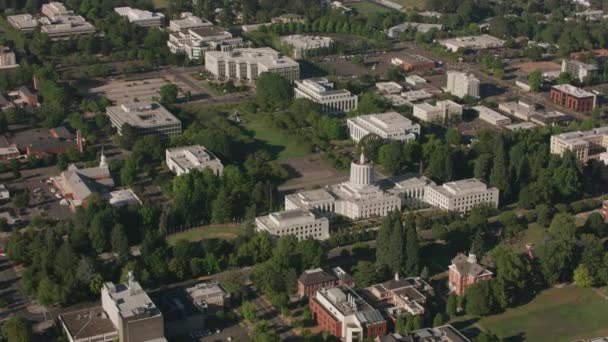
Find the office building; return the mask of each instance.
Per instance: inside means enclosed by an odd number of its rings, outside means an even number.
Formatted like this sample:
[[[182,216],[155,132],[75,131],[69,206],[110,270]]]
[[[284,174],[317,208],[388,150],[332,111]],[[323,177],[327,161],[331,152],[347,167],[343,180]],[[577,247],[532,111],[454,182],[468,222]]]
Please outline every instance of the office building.
[[[414,106],[414,103],[433,98],[434,96],[433,94],[423,89],[419,90],[412,90],[400,93],[400,97],[405,100],[406,104],[410,106]]]
[[[347,119],[347,125],[351,139],[357,142],[369,134],[374,134],[386,140],[406,141],[415,140],[420,133],[420,125],[414,123],[409,119],[396,112],[388,112],[386,113],[365,115]]]
[[[185,290],[193,304],[198,308],[201,313],[206,314],[214,314],[227,308],[230,306],[231,295],[218,283],[199,283],[192,287],[186,288]]]
[[[403,90],[403,86],[402,86],[396,82],[377,82],[375,85],[377,90],[381,93],[389,95],[392,94],[400,94]]]
[[[480,98],[480,81],[473,75],[455,71],[447,71],[447,80],[446,91],[457,97],[462,98],[468,96],[474,98]]]
[[[365,289],[362,294],[374,308],[382,308],[382,311],[395,318],[401,317],[403,315],[420,316],[424,316],[426,310],[425,306],[427,299],[427,294],[432,293],[432,287],[425,281],[418,277],[401,278],[397,272],[394,278],[386,282],[373,285]]]
[[[236,49],[230,52],[214,51],[208,51],[205,55],[205,68],[217,79],[231,79],[255,81],[260,74],[264,72],[271,72],[279,75],[292,82],[300,78],[300,68],[298,63],[291,58],[283,56],[278,52],[270,48],[253,48],[249,49]]]
[[[7,46],[0,46],[0,69],[7,69],[14,68],[19,66],[19,64],[17,64],[15,53]]]
[[[308,238],[312,238],[318,240],[325,240],[329,238],[329,220],[325,217],[319,215],[315,212],[304,209],[293,209],[279,212],[270,213],[269,215],[258,217],[256,219],[256,230],[261,232],[265,231],[276,237],[289,235],[293,235],[299,240],[304,240]]]
[[[144,10],[137,9],[128,7],[117,7],[113,9],[117,14],[128,19],[130,23],[138,26],[145,27],[159,27],[163,25],[165,17],[162,13],[158,12],[156,13]]]
[[[382,336],[387,334],[388,330],[387,322],[380,312],[374,308],[364,299],[352,289],[347,287],[336,287],[328,289],[321,289],[315,292],[315,295],[310,298],[309,305],[312,315],[320,327],[334,336],[346,342],[355,342],[373,339],[378,336]]]
[[[402,67],[406,71],[410,72],[415,71],[427,71],[432,70],[437,66],[435,61],[418,54],[406,54],[408,53],[391,58],[391,64],[397,66]]]
[[[41,11],[44,16],[35,17],[29,14],[20,14],[7,17],[8,22],[15,28],[25,33],[30,33],[40,27],[40,31],[47,34],[51,40],[62,40],[69,39],[73,36],[83,34],[90,34],[95,33],[95,28],[81,16],[75,15],[73,11],[67,9],[62,3],[56,2],[52,2],[42,5]]]
[[[434,106],[428,103],[415,104],[413,107],[413,113],[414,117],[426,122],[443,123],[457,121],[462,118],[463,108],[462,106],[450,100],[445,100],[443,101],[437,101]]]
[[[197,28],[213,26],[213,24],[209,20],[198,17],[189,12],[181,13],[179,19],[170,20],[169,25],[169,29],[175,32],[179,32],[179,31]]]
[[[316,50],[323,48],[329,48],[333,43],[333,39],[329,37],[325,37],[304,35],[289,35],[280,37],[281,43],[292,47],[292,57],[296,59],[302,59],[308,55],[309,51]]]
[[[484,204],[497,208],[499,203],[499,189],[493,187],[489,187],[484,183],[476,179],[466,179],[447,183],[440,186],[436,185],[430,185],[425,189],[424,200],[428,204],[450,211],[469,212],[473,207]]]
[[[11,26],[20,31],[26,33],[30,33],[34,31],[43,21],[48,21],[45,17],[44,20],[40,20],[34,17],[30,14],[19,14],[15,15],[7,16],[7,20]]]
[[[531,122],[522,122],[520,123],[511,124],[504,127],[507,129],[513,131],[521,131],[533,129],[539,126]]]
[[[389,37],[395,39],[399,38],[402,33],[408,31],[415,31],[423,33],[426,33],[434,29],[437,30],[441,30],[444,25],[436,24],[421,23],[411,22],[404,22],[404,23],[394,26],[388,29],[387,33]]]
[[[424,342],[472,342],[470,340],[460,333],[457,329],[450,325],[444,325],[437,327],[430,328],[425,328],[418,330],[413,331],[409,334],[408,339],[403,341]],[[388,341],[380,341],[383,342],[390,342]]]
[[[406,83],[407,83],[413,86],[419,86],[423,85],[427,83],[426,79],[418,75],[410,75],[405,78]]]
[[[289,23],[304,23],[306,19],[306,17],[302,15],[294,14],[284,14],[279,16],[271,18],[271,23],[275,24],[276,23],[284,23],[282,24]]]
[[[556,85],[551,88],[550,94],[552,102],[569,109],[578,112],[590,112],[596,107],[596,95],[583,89],[567,84],[562,84],[560,85]]]
[[[581,83],[591,79],[599,75],[599,69],[596,65],[584,63],[580,61],[573,59],[569,60],[564,58],[562,61],[561,72],[566,72],[577,79]]]
[[[456,52],[460,50],[479,50],[499,48],[505,44],[505,41],[489,35],[484,34],[477,36],[466,36],[447,39],[439,41],[439,44],[443,46],[447,49],[452,52]]]
[[[467,288],[482,281],[489,280],[493,277],[493,273],[488,268],[477,261],[477,257],[471,253],[467,256],[461,253],[460,253],[452,260],[448,270],[449,276],[448,285],[451,292],[453,292],[458,296],[464,295]]]
[[[352,276],[348,274],[340,267],[335,267],[328,271],[321,268],[306,270],[299,276],[297,283],[299,297],[301,298],[314,296],[315,292],[321,289],[326,289],[341,286],[355,287],[355,280]]]
[[[606,152],[608,148],[608,126],[606,126],[586,131],[576,131],[564,133],[552,136],[550,142],[550,152],[553,154],[562,155],[567,151],[573,152],[581,163],[585,164],[591,159],[598,159],[601,153]]]
[[[166,149],[166,164],[169,169],[178,176],[188,173],[192,170],[197,170],[201,171],[205,169],[210,169],[214,175],[221,176],[223,171],[223,166],[220,160],[203,146],[199,145],[193,145],[191,146],[178,147]]]
[[[334,84],[325,78],[312,78],[295,82],[294,94],[296,99],[301,98],[305,98],[319,104],[322,112],[331,114],[348,112],[357,109],[358,101],[358,97],[345,89],[334,89]]]
[[[229,32],[223,28],[215,26],[205,26],[203,27],[189,28],[170,33],[167,45],[172,53],[184,53],[191,60],[200,60],[204,58],[206,51],[213,51],[228,52],[238,48],[248,47],[249,43],[244,42],[241,37],[235,37]]]
[[[177,118],[161,105],[155,102],[148,102],[146,103],[137,103],[123,104],[116,106],[110,106],[106,108],[106,114],[108,115],[113,126],[117,129],[119,134],[123,135],[123,127],[126,123],[133,129],[136,136],[151,135],[156,135],[163,138],[181,134],[182,130],[181,122]]]
[[[508,125],[512,122],[510,118],[501,114],[496,111],[484,106],[476,106],[471,108],[478,112],[480,120],[484,121],[498,127],[502,127]]]

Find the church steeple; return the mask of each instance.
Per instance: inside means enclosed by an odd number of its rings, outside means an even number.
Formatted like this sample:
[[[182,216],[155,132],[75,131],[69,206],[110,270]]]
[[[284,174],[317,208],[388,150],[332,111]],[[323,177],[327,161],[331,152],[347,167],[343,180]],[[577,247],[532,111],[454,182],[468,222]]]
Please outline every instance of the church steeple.
[[[109,166],[107,164],[106,158],[104,152],[104,146],[102,145],[101,155],[100,160],[99,167],[102,168]]]

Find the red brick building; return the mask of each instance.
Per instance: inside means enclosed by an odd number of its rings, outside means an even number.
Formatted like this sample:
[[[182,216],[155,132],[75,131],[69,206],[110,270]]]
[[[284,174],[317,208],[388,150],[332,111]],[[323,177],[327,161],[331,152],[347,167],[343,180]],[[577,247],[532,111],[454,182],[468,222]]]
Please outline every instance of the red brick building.
[[[462,296],[467,288],[482,281],[493,279],[492,278],[494,274],[490,270],[478,263],[475,255],[470,253],[468,257],[460,252],[452,261],[452,263],[449,267],[449,289],[458,296]]]
[[[578,112],[588,112],[592,111],[596,104],[596,95],[580,88],[567,84],[553,86],[551,89],[550,96],[553,103]]]
[[[430,59],[420,55],[405,54],[405,55],[400,56],[392,59],[392,64],[403,67],[404,71],[418,71],[433,70],[436,66],[436,62]]]
[[[330,288],[345,285],[353,288],[355,284],[354,278],[338,267],[337,267],[329,271],[319,268],[304,271],[299,278],[297,283],[298,289],[298,294],[300,298],[313,296],[318,289]]]

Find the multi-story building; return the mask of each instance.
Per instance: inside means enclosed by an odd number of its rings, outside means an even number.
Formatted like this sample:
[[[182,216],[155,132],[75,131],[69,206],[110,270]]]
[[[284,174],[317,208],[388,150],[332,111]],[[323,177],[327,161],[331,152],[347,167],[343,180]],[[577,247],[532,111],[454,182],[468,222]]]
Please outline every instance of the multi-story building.
[[[460,72],[456,71],[447,71],[447,80],[446,91],[460,98],[463,98],[467,96],[475,98],[480,98],[480,81],[473,75]]]
[[[213,23],[208,20],[198,17],[189,12],[184,12],[180,14],[179,19],[170,20],[169,25],[169,29],[175,32],[191,29],[203,27],[213,26]]]
[[[561,85],[556,85],[551,88],[550,94],[552,102],[559,105],[578,112],[589,112],[595,108],[596,104],[596,95],[583,89],[567,84],[563,84]]]
[[[466,179],[447,183],[440,186],[434,185],[427,186],[424,197],[424,201],[429,204],[438,207],[442,209],[451,211],[468,212],[474,207],[482,204],[486,204],[496,208],[499,203],[499,189],[492,187],[489,188],[486,184],[476,179]]]
[[[193,304],[198,308],[201,313],[206,314],[213,314],[222,310],[230,305],[230,301],[231,295],[218,283],[199,283],[192,287],[184,289],[185,290]]]
[[[319,104],[322,112],[331,114],[348,112],[357,109],[358,101],[358,96],[345,89],[334,89],[334,84],[325,78],[312,78],[295,82],[294,94],[295,98],[305,98]]]
[[[14,52],[8,46],[4,46],[0,45],[0,69],[4,69],[13,68],[19,66],[16,61],[16,57]]]
[[[294,14],[284,14],[279,16],[271,18],[271,23],[275,24],[276,23],[304,23],[306,19],[306,17],[302,15]]]
[[[310,297],[314,296],[315,292],[321,289],[326,289],[341,286],[355,287],[355,279],[338,266],[328,271],[321,268],[306,270],[302,273],[298,279],[297,285],[298,289],[299,298]]]
[[[329,37],[325,37],[304,35],[289,35],[280,37],[280,42],[293,48],[292,57],[296,59],[300,59],[306,57],[310,51],[330,47],[333,43],[333,39]]]
[[[35,18],[30,14],[20,14],[16,15],[7,16],[8,23],[16,29],[20,31],[26,33],[31,33],[40,25],[42,21]],[[49,19],[43,18],[47,21]]]
[[[347,125],[351,139],[357,142],[369,134],[374,134],[386,140],[394,140],[408,142],[406,141],[415,140],[420,133],[420,125],[414,123],[409,119],[396,112],[388,112],[386,113],[365,115],[347,119]]]
[[[95,33],[95,28],[81,16],[75,15],[73,11],[68,10],[62,3],[56,2],[51,2],[42,5],[42,14],[46,16],[37,18],[29,14],[20,14],[7,17],[9,23],[15,28],[23,32],[28,33],[32,32],[40,26],[40,31],[47,34],[51,40],[61,40],[68,39],[75,35]]]
[[[210,169],[216,176],[221,176],[223,171],[223,165],[219,159],[204,147],[200,145],[193,145],[191,146],[187,146],[171,148],[166,149],[166,164],[169,169],[178,176],[188,173],[192,170],[197,170]]]
[[[236,49],[230,52],[214,51],[208,51],[205,55],[205,68],[218,79],[233,79],[255,81],[260,74],[264,72],[271,72],[279,75],[292,82],[300,78],[300,67],[298,63],[291,58],[283,56],[278,52],[270,48],[253,48],[249,49]]]
[[[450,290],[458,296],[462,296],[465,292],[467,288],[482,281],[489,280],[493,277],[493,273],[485,266],[478,263],[476,256],[470,252],[468,256],[460,253],[450,262],[452,262],[449,268],[449,279],[448,283]]]
[[[162,138],[173,136],[181,134],[182,130],[181,122],[163,106],[156,102],[149,102],[147,103],[137,103],[123,104],[116,106],[110,106],[106,108],[106,114],[108,115],[113,126],[117,129],[119,134],[123,135],[123,126],[128,125],[132,127],[136,136],[151,135],[156,135]]]
[[[145,27],[159,27],[163,25],[165,17],[163,13],[157,12],[156,13],[144,10],[137,9],[129,7],[117,7],[113,9],[117,14],[128,19],[130,23],[138,26]]]
[[[378,336],[386,335],[388,331],[387,322],[380,312],[374,308],[352,289],[347,287],[335,287],[328,289],[321,289],[315,292],[315,295],[310,298],[309,303],[310,310],[314,319],[321,328],[336,337],[346,342],[360,342],[373,339]]]
[[[377,337],[373,342],[472,342],[464,336],[456,329],[450,325],[444,325],[439,327],[425,328],[419,330],[413,331],[408,334],[391,334],[381,337]]]
[[[606,126],[586,131],[576,131],[564,133],[552,136],[550,142],[550,152],[553,154],[562,155],[567,151],[573,152],[581,163],[586,164],[589,160],[599,158],[600,154],[607,151],[608,147],[608,126]]]
[[[395,318],[406,314],[414,316],[425,314],[425,306],[427,298],[426,293],[432,292],[432,287],[422,279],[417,277],[400,278],[397,273],[394,279],[378,284],[373,285],[365,289],[362,294],[374,308],[382,309]]]
[[[415,22],[404,22],[404,23],[394,26],[388,29],[387,33],[389,37],[394,39],[399,38],[402,33],[408,31],[415,31],[423,33],[427,33],[433,29],[437,30],[441,30],[443,27],[443,25],[439,24],[419,23]]]
[[[405,78],[406,83],[407,83],[413,86],[419,86],[423,85],[427,83],[427,80],[422,77],[418,75],[410,75]]]
[[[223,28],[215,26],[206,26],[184,29],[170,33],[167,45],[172,53],[184,53],[191,60],[199,60],[205,57],[205,51],[215,51],[228,52],[238,48],[248,47],[249,43],[244,42],[241,37],[235,37],[229,32]]]
[[[460,120],[462,116],[463,110],[462,106],[450,100],[445,100],[443,101],[437,101],[434,106],[428,103],[415,104],[413,107],[413,113],[414,117],[426,122],[443,123]]]
[[[377,82],[375,85],[376,89],[381,93],[389,95],[394,94],[400,94],[403,90],[403,86],[396,82]]]
[[[265,231],[274,236],[281,236],[292,235],[301,240],[309,238],[320,240],[325,240],[329,238],[329,220],[313,211],[304,209],[294,209],[271,213],[268,215],[256,218],[256,231]]]
[[[439,44],[442,45],[452,52],[456,52],[459,50],[480,50],[498,48],[502,47],[505,43],[505,41],[489,35],[485,34],[477,36],[468,36],[452,38],[444,40],[439,41]]]
[[[404,54],[397,57],[391,58],[391,64],[401,67],[406,71],[410,72],[415,71],[422,71],[433,70],[436,66],[436,61],[432,60],[421,55],[413,54]]]
[[[478,112],[480,120],[487,122],[493,125],[498,127],[502,127],[508,125],[512,122],[510,118],[501,114],[496,111],[484,106],[478,106],[471,108]]]
[[[566,72],[573,76],[581,82],[585,82],[585,81],[598,75],[599,69],[596,65],[584,63],[580,61],[572,59],[573,60],[563,59],[562,61],[561,72]]]

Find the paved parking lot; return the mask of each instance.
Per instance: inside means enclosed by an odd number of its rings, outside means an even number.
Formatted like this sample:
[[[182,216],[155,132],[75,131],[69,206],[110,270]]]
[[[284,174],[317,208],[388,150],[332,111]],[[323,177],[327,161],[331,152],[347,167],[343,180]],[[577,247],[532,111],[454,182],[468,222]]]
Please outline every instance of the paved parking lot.
[[[185,93],[190,92],[192,96],[198,95],[199,91],[189,85],[179,77],[172,75],[167,75],[163,77],[152,77],[150,78],[117,80],[107,79],[88,89],[89,93],[106,97],[111,101],[119,104],[133,102],[136,100],[141,102],[150,101],[154,99],[160,100],[160,88],[166,84],[173,83],[177,85],[179,89],[179,97],[184,96]]]

